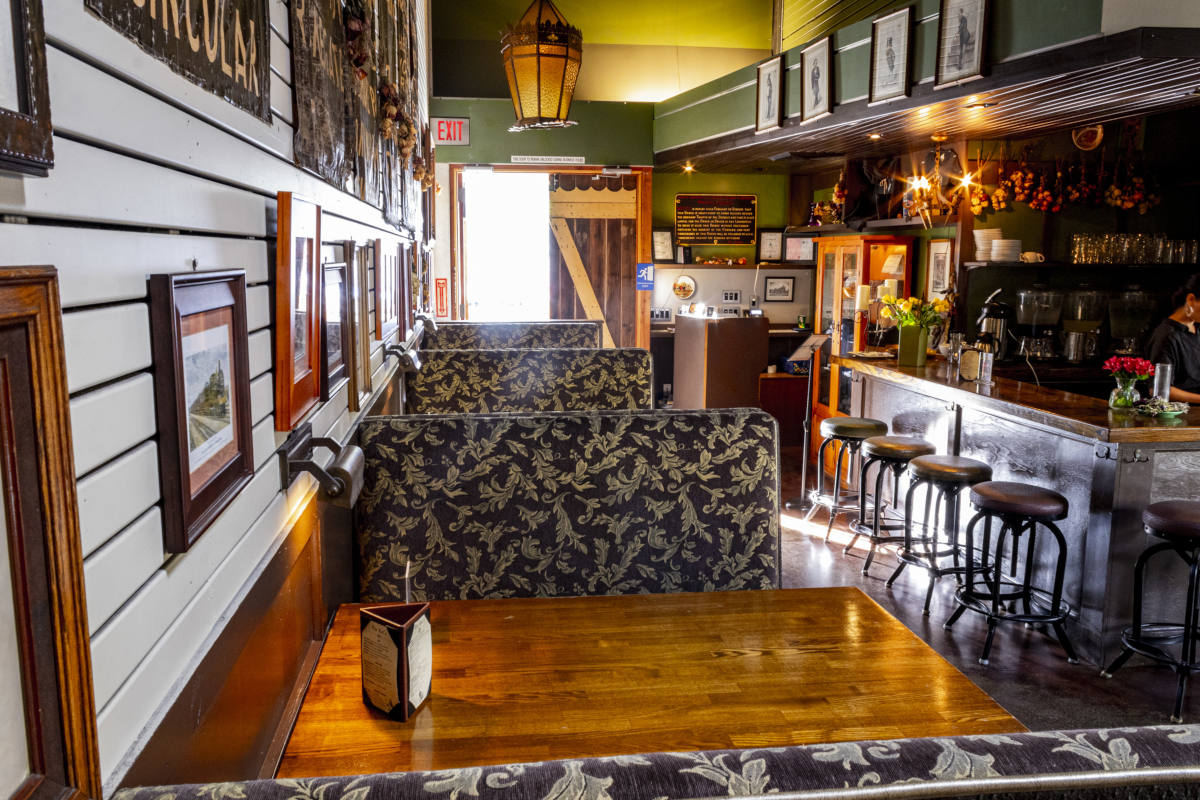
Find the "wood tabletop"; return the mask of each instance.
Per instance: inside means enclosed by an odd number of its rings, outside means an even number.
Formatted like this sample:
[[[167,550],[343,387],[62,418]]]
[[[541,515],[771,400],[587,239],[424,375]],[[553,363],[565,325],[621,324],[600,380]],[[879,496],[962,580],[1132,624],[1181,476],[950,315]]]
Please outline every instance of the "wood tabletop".
[[[937,398],[1001,412],[1028,421],[1105,442],[1185,442],[1200,441],[1200,404],[1194,404],[1188,413],[1176,418],[1158,418],[1142,416],[1132,412],[1112,411],[1105,400],[1002,377],[993,377],[993,386],[983,387],[975,383],[958,381],[956,368],[945,359],[930,357],[925,367],[899,367],[894,360],[861,359],[849,355],[831,357],[834,363],[874,377],[910,387],[915,391]]]
[[[449,768],[589,756],[1018,731],[1025,729],[977,687],[857,588],[837,588],[571,598],[432,602],[434,669],[431,698],[406,724],[392,721],[362,703],[358,606],[343,606],[338,612],[277,773],[278,777],[304,777]]]

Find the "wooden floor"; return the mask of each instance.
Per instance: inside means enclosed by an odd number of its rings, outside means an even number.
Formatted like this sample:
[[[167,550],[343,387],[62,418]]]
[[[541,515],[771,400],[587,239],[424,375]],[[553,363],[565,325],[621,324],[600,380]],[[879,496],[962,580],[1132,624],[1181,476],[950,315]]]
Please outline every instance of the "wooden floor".
[[[430,769],[610,754],[784,745],[865,739],[1024,731],[1016,720],[861,591],[850,587],[756,592],[528,600],[464,601],[432,604],[435,670],[431,700],[407,723],[394,722],[364,705],[361,695],[357,608],[339,610],[278,772],[280,778]]]

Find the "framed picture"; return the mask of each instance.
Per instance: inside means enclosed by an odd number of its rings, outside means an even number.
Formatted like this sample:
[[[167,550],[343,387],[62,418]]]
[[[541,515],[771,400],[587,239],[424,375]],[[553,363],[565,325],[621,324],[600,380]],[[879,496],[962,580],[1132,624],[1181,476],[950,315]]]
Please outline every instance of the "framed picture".
[[[766,276],[765,280],[763,297],[765,302],[793,302],[794,296],[795,276]]]
[[[869,103],[876,103],[908,96],[910,88],[909,73],[909,56],[911,48],[912,10],[910,6],[873,21],[870,64]]]
[[[351,240],[344,243],[348,272],[348,288],[350,332],[347,351],[348,355],[347,371],[350,383],[348,401],[348,408],[352,411],[363,410],[372,392],[371,347],[372,341],[369,284],[369,271],[374,261],[373,246],[368,242],[359,243]]]
[[[7,172],[45,176],[53,165],[52,134],[42,5],[40,0],[0,0],[0,173]]]
[[[783,230],[775,228],[759,228],[758,232],[756,252],[756,263],[775,263],[781,261],[783,257]]]
[[[320,241],[321,207],[287,191],[278,194],[278,222],[276,254],[275,316],[276,324],[275,347],[275,429],[289,432],[316,404],[320,396],[321,355]]]
[[[350,300],[348,266],[346,262],[332,262],[323,265],[322,294],[324,299],[322,341],[321,400],[328,401],[348,379],[349,372],[350,320]]]
[[[938,27],[938,38],[935,89],[955,85],[981,77],[983,72],[988,0],[941,0]]]
[[[185,553],[250,479],[253,469],[245,273],[241,271],[151,275],[148,282],[152,336],[164,544],[167,553]]]
[[[791,234],[784,234],[784,254],[783,261],[789,263],[811,264],[815,262],[815,239],[810,236]]]
[[[931,239],[928,245],[926,267],[927,271],[926,280],[926,299],[930,300],[938,298],[943,298],[951,292],[953,281],[953,239]]]
[[[807,122],[832,113],[832,37],[826,37],[802,50],[801,72],[803,77],[802,94],[802,121]]]
[[[675,259],[673,228],[667,227],[655,227],[652,231],[652,260],[656,263],[674,263]]]
[[[784,71],[783,66],[783,56],[779,55],[757,66],[757,91],[755,133],[777,129],[783,124],[783,100],[782,87]]]
[[[376,239],[374,248],[375,260],[375,339],[381,341],[390,340],[399,328],[400,279],[401,251],[399,244],[393,241],[386,243],[381,239]]]

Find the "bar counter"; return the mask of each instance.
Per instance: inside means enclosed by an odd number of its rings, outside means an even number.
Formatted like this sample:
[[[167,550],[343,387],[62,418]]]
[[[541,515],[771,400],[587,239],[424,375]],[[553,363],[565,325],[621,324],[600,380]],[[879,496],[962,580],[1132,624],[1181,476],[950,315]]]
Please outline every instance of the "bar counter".
[[[895,360],[833,357],[834,366],[852,371],[851,414],[884,420],[893,434],[921,436],[937,446],[939,453],[954,453],[984,461],[993,467],[994,479],[1033,483],[1061,492],[1071,504],[1068,518],[1060,523],[1069,551],[1064,595],[1073,608],[1069,631],[1083,658],[1094,664],[1106,663],[1120,651],[1120,631],[1128,625],[1132,600],[1132,566],[1137,557],[1151,541],[1140,522],[1143,509],[1154,501],[1200,497],[1200,407],[1178,417],[1161,419],[1110,410],[1104,400],[1038,386],[1032,383],[996,377],[989,388],[957,380],[953,365],[934,357],[922,368],[897,367]],[[1182,618],[1187,567],[1158,559],[1147,574],[1146,620]],[[1038,573],[1047,583],[1054,549],[1039,558]],[[964,504],[963,524],[974,511]]]

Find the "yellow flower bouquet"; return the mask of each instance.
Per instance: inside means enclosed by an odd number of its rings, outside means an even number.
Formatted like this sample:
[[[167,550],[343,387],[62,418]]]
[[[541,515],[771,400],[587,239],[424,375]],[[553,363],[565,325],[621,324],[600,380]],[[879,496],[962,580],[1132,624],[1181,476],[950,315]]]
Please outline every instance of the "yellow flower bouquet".
[[[883,305],[880,311],[880,316],[885,319],[895,319],[900,326],[915,326],[927,329],[941,324],[950,309],[949,301],[940,298],[929,301],[923,301],[915,297],[902,299],[887,295],[880,299]]]

